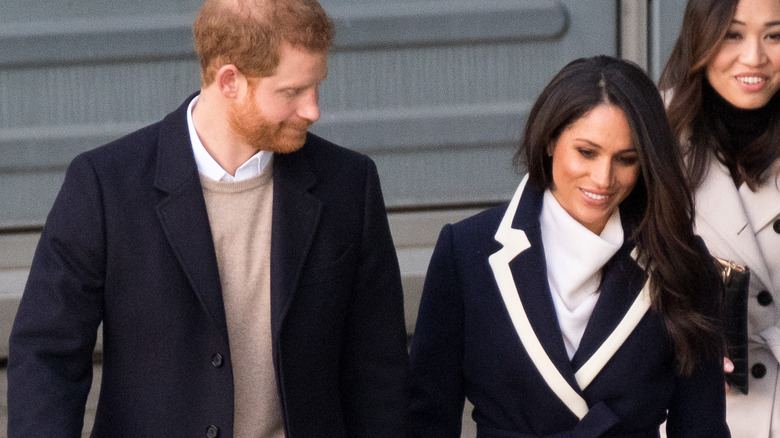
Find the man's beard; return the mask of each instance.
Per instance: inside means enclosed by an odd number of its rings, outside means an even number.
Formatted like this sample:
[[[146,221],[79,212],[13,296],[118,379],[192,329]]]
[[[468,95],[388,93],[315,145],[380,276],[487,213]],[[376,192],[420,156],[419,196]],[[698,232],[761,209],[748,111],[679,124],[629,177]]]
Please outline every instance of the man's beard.
[[[300,149],[304,144],[307,130],[313,122],[302,119],[298,121],[285,121],[278,123],[271,123],[263,116],[258,108],[254,99],[250,98],[244,105],[234,106],[229,109],[228,119],[232,130],[244,141],[259,151],[269,151],[282,154],[294,152]]]

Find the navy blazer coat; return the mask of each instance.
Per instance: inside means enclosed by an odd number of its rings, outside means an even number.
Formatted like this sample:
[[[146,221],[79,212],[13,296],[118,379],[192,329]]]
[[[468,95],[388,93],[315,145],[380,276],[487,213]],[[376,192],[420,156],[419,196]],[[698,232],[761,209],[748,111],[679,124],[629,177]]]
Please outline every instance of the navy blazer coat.
[[[571,361],[567,355],[548,284],[539,221],[543,191],[522,184],[509,206],[503,205],[443,228],[429,266],[411,351],[412,419],[413,437],[459,437],[465,396],[471,401],[479,438],[588,437],[657,437],[660,424],[668,417],[669,437],[729,437],[724,418],[724,381],[719,359],[701,364],[690,377],[676,376],[672,346],[660,316],[648,309],[649,298],[645,289],[646,275],[633,258],[630,238],[604,267],[601,293],[578,349]],[[610,344],[617,350],[608,352]]]
[[[103,378],[92,437],[232,437],[233,381],[227,328],[215,252],[197,169],[191,149],[186,119],[187,102],[160,122],[74,159],[43,231],[11,335],[8,374],[9,437],[79,437],[92,375],[92,358],[98,326],[103,322]],[[273,158],[274,186],[271,255],[271,288],[273,359],[287,437],[399,437],[405,425],[406,338],[399,271],[375,166],[370,159],[309,134],[302,150]]]

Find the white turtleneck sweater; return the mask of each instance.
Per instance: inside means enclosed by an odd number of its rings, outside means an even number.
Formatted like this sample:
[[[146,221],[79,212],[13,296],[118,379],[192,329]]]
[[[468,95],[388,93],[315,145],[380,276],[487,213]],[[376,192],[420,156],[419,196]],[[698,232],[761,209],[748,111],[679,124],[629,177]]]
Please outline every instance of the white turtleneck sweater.
[[[612,214],[601,234],[596,235],[569,215],[558,202],[549,189],[545,192],[540,217],[541,232],[547,268],[547,276],[559,324],[569,358],[572,358],[577,350],[586,327],[600,294],[601,271],[606,262],[621,248],[624,237],[618,209]]]

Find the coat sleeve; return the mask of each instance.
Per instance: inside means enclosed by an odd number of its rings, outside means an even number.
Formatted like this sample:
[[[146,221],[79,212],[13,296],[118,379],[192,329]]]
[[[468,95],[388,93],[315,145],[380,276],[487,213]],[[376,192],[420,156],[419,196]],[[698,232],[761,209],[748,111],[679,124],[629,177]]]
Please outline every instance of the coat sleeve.
[[[725,383],[721,360],[714,358],[698,365],[690,376],[678,376],[672,403],[669,408],[666,429],[668,438],[720,438],[731,437],[725,419]]]
[[[422,437],[456,438],[460,436],[464,403],[463,374],[464,338],[464,309],[461,291],[453,258],[452,227],[448,224],[441,232],[429,266],[421,301],[410,356],[410,373],[412,406],[411,419],[412,437]]]
[[[408,402],[406,387],[408,359],[402,288],[398,263],[390,231],[376,167],[371,160],[366,159],[363,225],[356,279],[345,328],[345,340],[342,357],[341,382],[347,428],[351,437],[394,438],[403,436],[407,424]]]
[[[81,437],[85,405],[92,381],[92,355],[102,314],[102,296],[105,266],[104,228],[101,197],[96,174],[86,158],[82,156],[76,158],[70,166],[60,192],[48,217],[38,245],[10,337],[8,371],[8,437]]]
[[[669,408],[666,429],[668,438],[690,437],[712,438],[731,437],[726,423],[725,388],[725,381],[722,356],[718,350],[700,362],[689,376],[677,375],[672,402]],[[703,296],[711,298],[699,302],[700,312],[717,322],[721,303],[719,297],[722,285],[718,273],[713,266],[709,276],[700,279],[701,285],[708,293]],[[703,240],[697,237],[697,243],[705,254],[709,254]]]

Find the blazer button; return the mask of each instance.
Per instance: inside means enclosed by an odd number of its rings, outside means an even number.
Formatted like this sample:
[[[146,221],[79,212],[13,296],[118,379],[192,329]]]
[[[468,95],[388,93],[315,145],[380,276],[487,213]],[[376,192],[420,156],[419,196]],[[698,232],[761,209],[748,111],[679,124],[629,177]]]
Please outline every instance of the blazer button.
[[[780,234],[780,219],[776,219],[773,224],[773,228],[776,233]]]
[[[219,435],[219,428],[213,425],[209,425],[206,431],[206,437],[209,438],[217,438]]]
[[[759,293],[756,298],[757,298],[758,303],[762,306],[768,306],[772,304],[773,303],[773,299],[772,294],[765,290],[760,292]]]
[[[212,358],[211,362],[214,367],[220,367],[223,365],[224,361],[223,357],[220,353],[215,353],[212,357]]]
[[[763,378],[766,374],[767,370],[764,364],[760,363],[756,363],[751,369],[751,373],[754,378],[759,379]]]

